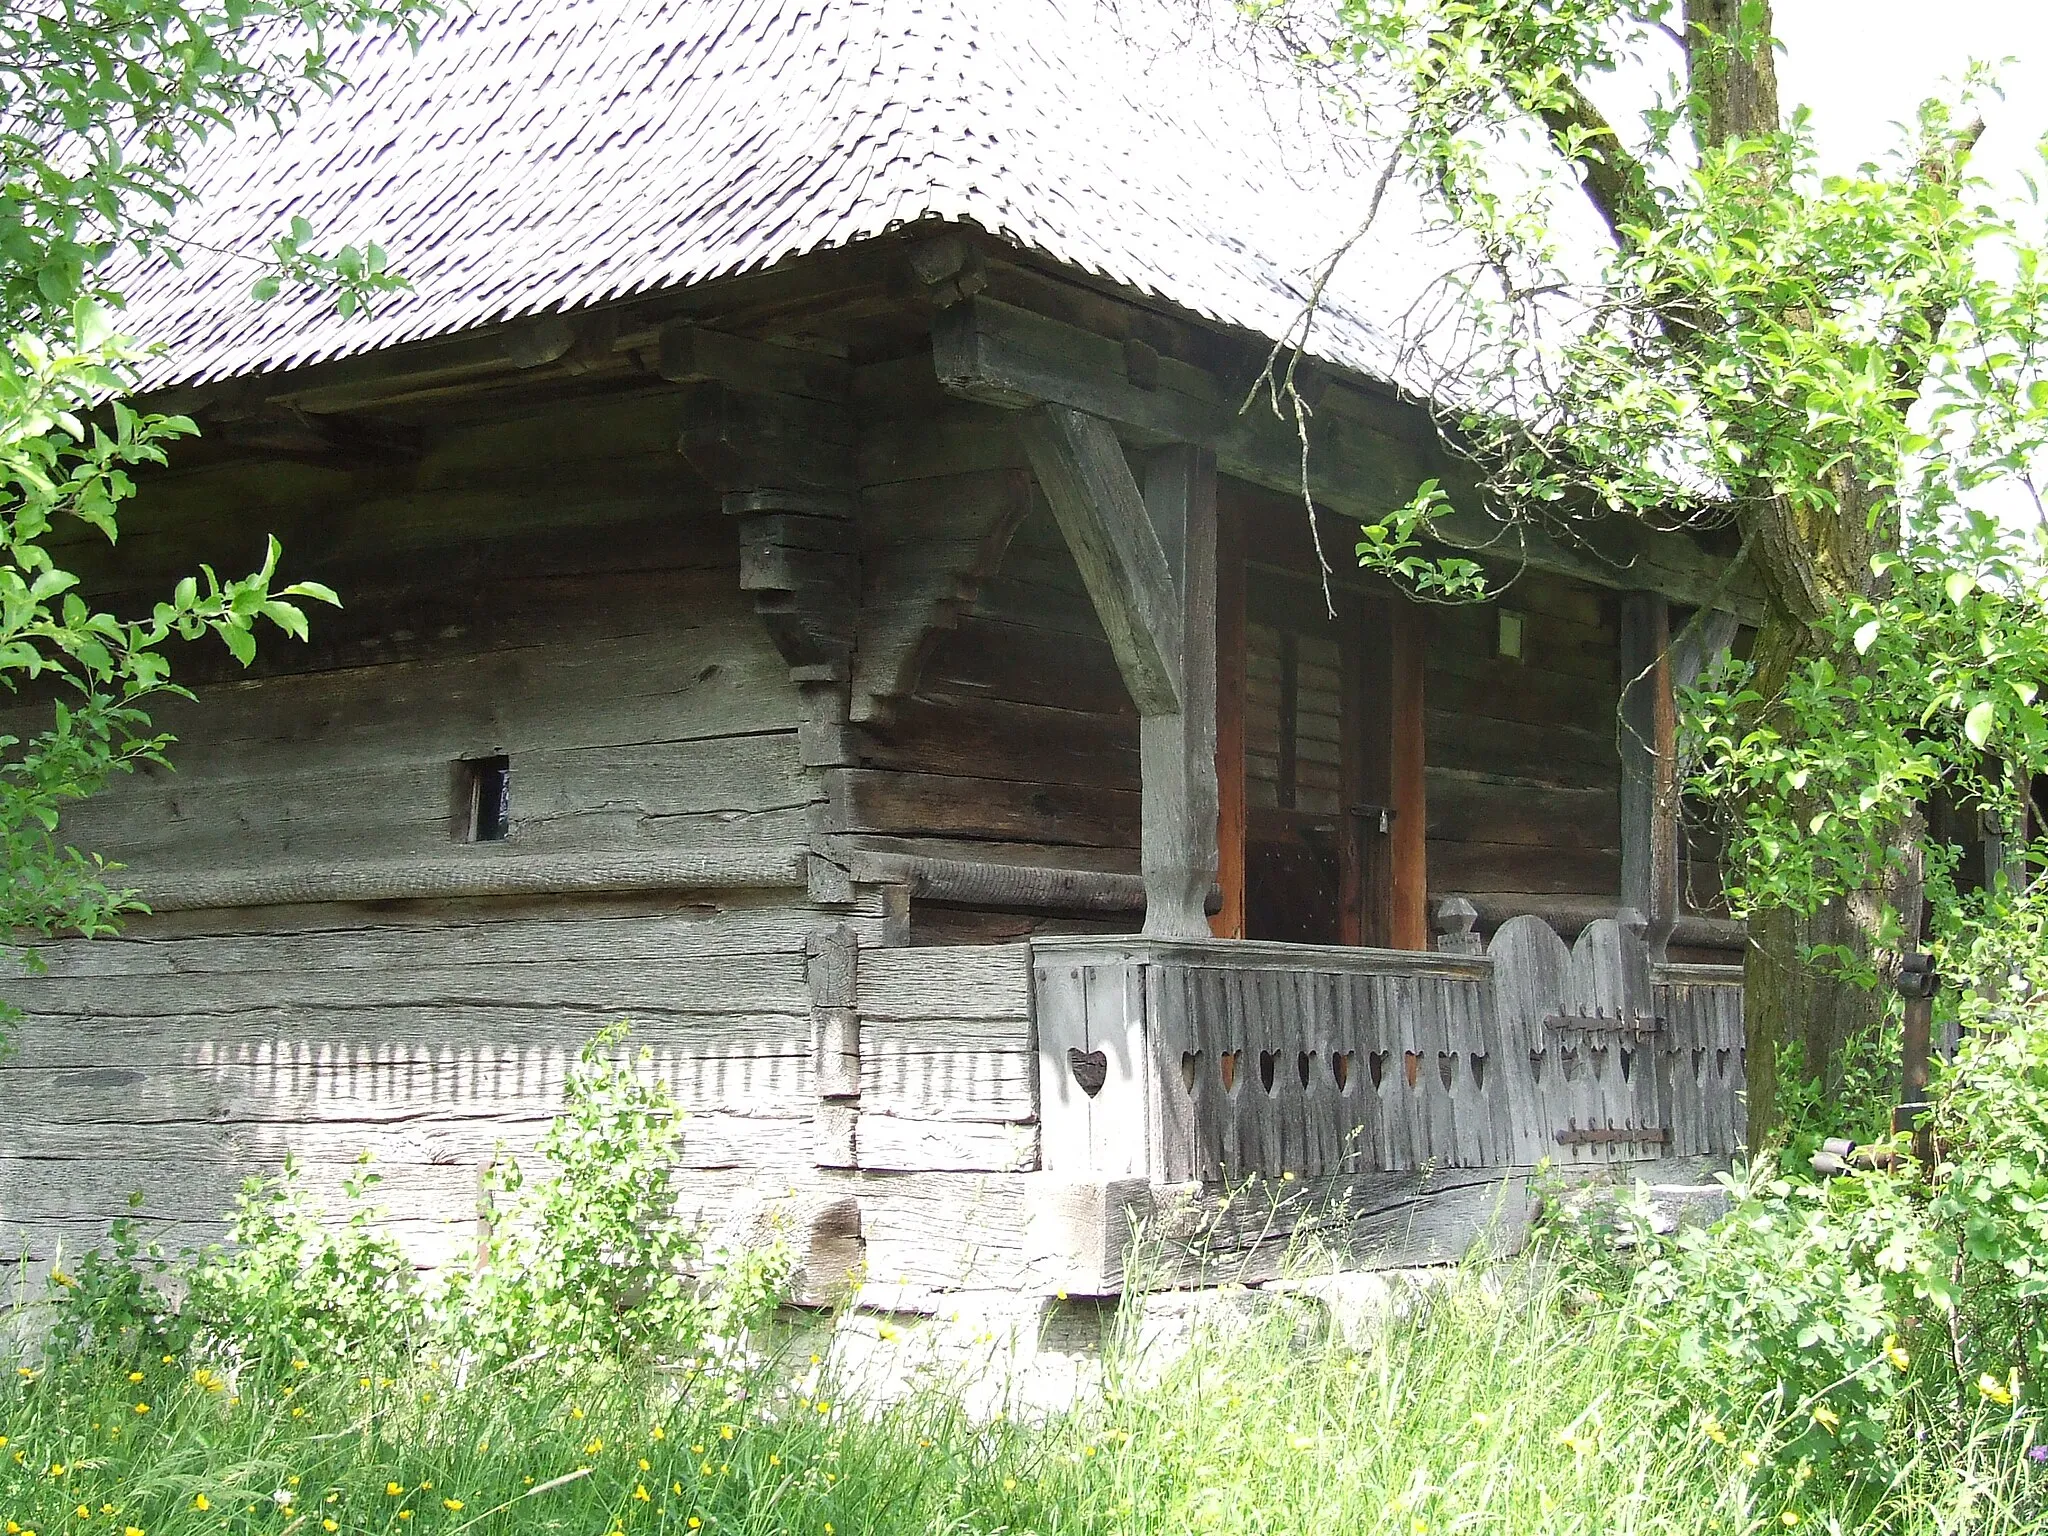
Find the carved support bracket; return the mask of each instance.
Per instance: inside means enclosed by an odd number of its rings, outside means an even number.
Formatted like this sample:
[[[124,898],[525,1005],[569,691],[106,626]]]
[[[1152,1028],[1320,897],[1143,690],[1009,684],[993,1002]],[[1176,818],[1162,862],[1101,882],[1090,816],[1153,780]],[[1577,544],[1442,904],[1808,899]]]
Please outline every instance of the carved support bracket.
[[[785,393],[744,393],[714,381],[689,389],[677,451],[721,493],[723,510],[738,524],[739,578],[799,691],[801,711],[797,743],[802,762],[819,776],[807,883],[812,900],[826,905],[850,902],[855,894],[845,864],[828,852],[827,773],[852,761],[848,730],[851,674],[861,596],[861,564],[853,489],[853,426],[842,401]],[[665,339],[665,366],[685,377],[737,348],[749,358],[765,349],[702,333],[678,333]],[[755,372],[793,387],[825,388],[785,358],[774,358]]]

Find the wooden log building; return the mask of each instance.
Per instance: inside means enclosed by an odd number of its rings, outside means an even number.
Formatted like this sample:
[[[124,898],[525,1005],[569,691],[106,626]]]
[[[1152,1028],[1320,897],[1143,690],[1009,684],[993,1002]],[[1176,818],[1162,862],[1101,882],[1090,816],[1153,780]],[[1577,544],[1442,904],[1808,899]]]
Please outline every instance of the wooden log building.
[[[194,414],[205,432],[144,486],[116,550],[78,545],[101,592],[136,607],[203,560],[241,570],[275,531],[289,567],[344,594],[304,647],[274,639],[248,672],[198,648],[176,660],[196,698],[162,708],[177,771],[138,773],[68,819],[66,836],[118,860],[153,911],[116,940],[47,945],[48,974],[5,984],[29,1015],[0,1071],[0,1257],[41,1266],[128,1214],[174,1241],[208,1234],[242,1178],[294,1152],[322,1186],[371,1149],[397,1229],[427,1261],[468,1230],[483,1163],[538,1132],[580,1041],[623,1015],[689,1110],[684,1157],[706,1208],[783,1218],[827,1296],[852,1262],[902,1306],[963,1288],[1111,1289],[1132,1208],[1225,1254],[1240,1240],[1198,1192],[1258,1172],[1343,1198],[1362,1261],[1450,1254],[1531,1164],[1728,1153],[1740,1140],[1739,932],[1714,916],[1712,848],[1684,846],[1668,771],[1676,624],[1712,593],[1728,548],[1615,520],[1570,544],[1496,522],[1468,498],[1434,528],[1444,547],[1477,551],[1502,585],[1497,603],[1426,607],[1350,568],[1358,521],[1405,501],[1426,475],[1469,487],[1402,379],[1388,322],[1432,258],[1412,224],[1360,244],[1321,304],[1305,370],[1326,604],[1293,424],[1243,400],[1361,184],[1341,136],[1291,170],[1269,114],[1292,89],[1214,59],[1138,57],[1127,4],[882,0],[836,5],[488,0],[435,24],[419,52],[365,38],[342,57],[353,85],[282,132],[214,145],[194,170],[205,249],[129,275],[130,318],[167,347],[149,403]],[[383,237],[415,290],[350,323],[291,299],[255,306],[241,260],[298,213],[338,238]],[[1725,646],[1743,612],[1738,589],[1705,640]]]

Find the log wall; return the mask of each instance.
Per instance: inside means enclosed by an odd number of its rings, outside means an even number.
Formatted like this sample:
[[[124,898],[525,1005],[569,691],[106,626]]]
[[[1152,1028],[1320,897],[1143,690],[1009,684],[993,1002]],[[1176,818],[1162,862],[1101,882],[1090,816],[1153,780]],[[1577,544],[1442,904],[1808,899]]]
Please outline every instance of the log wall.
[[[1615,725],[1619,691],[1617,616],[1613,597],[1542,573],[1526,572],[1506,589],[1500,603],[1431,610],[1426,685],[1430,887],[1444,893],[1495,893],[1511,906],[1519,896],[1534,905],[1570,895],[1612,908],[1620,887],[1620,768]],[[1497,656],[1499,607],[1524,614],[1521,660]]]

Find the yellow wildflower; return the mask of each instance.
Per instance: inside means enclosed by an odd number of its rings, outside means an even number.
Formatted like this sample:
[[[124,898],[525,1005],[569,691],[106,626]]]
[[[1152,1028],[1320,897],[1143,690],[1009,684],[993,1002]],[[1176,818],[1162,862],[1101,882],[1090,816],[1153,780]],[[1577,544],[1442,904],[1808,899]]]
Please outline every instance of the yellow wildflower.
[[[203,1512],[210,1508],[210,1502],[204,1493],[200,1493],[194,1496],[192,1507],[196,1510]]]
[[[569,1409],[569,1414],[572,1419],[580,1421],[585,1417],[584,1413],[579,1406],[572,1404]]]
[[[51,1280],[60,1287],[69,1288],[76,1288],[79,1282],[73,1277],[59,1270],[53,1269],[51,1273]]]
[[[769,1457],[769,1465],[774,1466],[778,1466],[782,1463],[779,1454],[771,1453]]]
[[[386,1494],[392,1497],[402,1496],[405,1490],[397,1481],[387,1481]]]
[[[682,1484],[678,1480],[672,1482],[672,1493],[677,1496],[681,1495],[683,1491]]]
[[[49,1469],[49,1476],[56,1478],[64,1476],[68,1470],[66,1465],[62,1463],[53,1463]]]
[[[1005,1491],[1014,1491],[1017,1486],[1015,1478],[1005,1478],[1003,1484]]]
[[[1760,1465],[1760,1456],[1755,1450],[1746,1448],[1740,1454],[1740,1462],[1747,1470],[1756,1470]]]
[[[721,1439],[731,1441],[735,1436],[735,1427],[729,1424],[720,1426],[719,1434]]]
[[[642,1503],[651,1502],[651,1496],[644,1484],[636,1484],[631,1498]]]
[[[1840,1424],[1839,1416],[1824,1403],[1814,1406],[1811,1415],[1812,1419],[1826,1429],[1832,1431]]]
[[[145,1531],[141,1528],[131,1525],[124,1527],[123,1536],[146,1536]]]
[[[703,1521],[698,1517],[693,1515],[688,1518],[688,1527],[693,1530],[701,1527]],[[827,1536],[831,1536],[831,1527],[829,1523],[825,1526]]]
[[[658,1442],[665,1439],[665,1429],[660,1425],[654,1425],[651,1431],[651,1439]]]
[[[1883,1350],[1885,1356],[1895,1368],[1903,1372],[1910,1366],[1910,1356],[1900,1345],[1896,1336],[1887,1336]]]
[[[82,1520],[90,1518],[92,1512],[90,1507],[83,1504],[75,1506],[74,1513],[75,1517]]]
[[[402,1521],[409,1521],[413,1515],[413,1511],[409,1509],[403,1509],[398,1512],[398,1519]]]
[[[134,1407],[133,1412],[138,1415],[145,1415],[151,1411],[150,1406],[147,1402],[138,1402]]]
[[[291,1411],[291,1417],[295,1419],[304,1417],[306,1410],[300,1406],[295,1406]]]
[[[820,1399],[816,1405],[816,1411],[821,1415],[830,1413],[830,1402]]]
[[[296,1371],[304,1371],[309,1369],[309,1363],[303,1359],[295,1359],[292,1363],[292,1369]]]
[[[139,1370],[129,1372],[127,1378],[130,1383],[137,1383],[142,1382],[145,1378],[145,1374]]]
[[[338,1531],[339,1527],[337,1521],[330,1517],[322,1519],[322,1528],[325,1532],[332,1533]]]
[[[1796,1527],[1800,1522],[1801,1518],[1795,1510],[1787,1509],[1781,1513],[1779,1518],[1781,1524],[1788,1528]]]
[[[644,1472],[651,1469],[651,1463],[645,1457],[638,1459],[638,1469]]]
[[[586,1455],[594,1456],[602,1452],[604,1444],[601,1438],[594,1438],[588,1442],[584,1448]]]
[[[2007,1384],[1998,1380],[1987,1372],[1980,1375],[1976,1388],[1985,1399],[2003,1405],[2010,1405],[2013,1400],[2013,1395]]]
[[[459,1512],[466,1506],[463,1500],[452,1498],[445,1498],[441,1501],[444,1508],[451,1512]]]

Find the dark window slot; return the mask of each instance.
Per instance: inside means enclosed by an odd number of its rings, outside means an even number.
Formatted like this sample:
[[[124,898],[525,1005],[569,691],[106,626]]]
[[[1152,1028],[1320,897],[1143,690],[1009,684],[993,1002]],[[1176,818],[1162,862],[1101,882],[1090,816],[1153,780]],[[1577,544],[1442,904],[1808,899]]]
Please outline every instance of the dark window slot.
[[[472,843],[506,840],[510,827],[510,761],[504,754],[456,762],[455,807],[455,828],[459,840]]]

